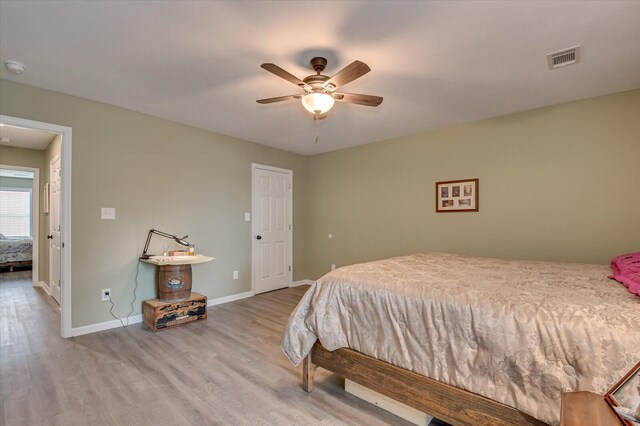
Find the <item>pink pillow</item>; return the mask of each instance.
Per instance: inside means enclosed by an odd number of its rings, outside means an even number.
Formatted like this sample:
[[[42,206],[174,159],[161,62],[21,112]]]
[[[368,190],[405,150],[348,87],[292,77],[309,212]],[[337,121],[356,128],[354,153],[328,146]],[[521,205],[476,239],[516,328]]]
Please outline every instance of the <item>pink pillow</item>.
[[[608,277],[614,279],[625,285],[631,293],[640,296],[640,252],[636,252],[618,256],[612,259],[611,264],[614,274]]]

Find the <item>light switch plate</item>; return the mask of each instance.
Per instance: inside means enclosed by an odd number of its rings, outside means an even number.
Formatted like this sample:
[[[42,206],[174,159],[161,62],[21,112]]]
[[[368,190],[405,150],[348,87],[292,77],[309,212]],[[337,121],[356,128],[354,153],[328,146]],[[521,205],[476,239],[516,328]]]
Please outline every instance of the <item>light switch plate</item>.
[[[239,277],[239,271],[233,271],[233,280],[237,280]]]
[[[115,220],[115,208],[101,208],[101,219],[106,220]]]
[[[251,214],[249,212],[245,212],[244,216],[244,220],[247,222],[250,222],[251,218]]]

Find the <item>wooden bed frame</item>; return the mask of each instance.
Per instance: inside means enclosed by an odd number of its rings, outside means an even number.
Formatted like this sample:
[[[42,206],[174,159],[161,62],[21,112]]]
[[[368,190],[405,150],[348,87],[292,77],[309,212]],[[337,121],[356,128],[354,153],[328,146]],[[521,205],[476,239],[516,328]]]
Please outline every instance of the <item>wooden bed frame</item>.
[[[15,267],[30,266],[32,267],[32,260],[26,260],[24,261],[16,261],[12,262],[0,263],[0,269],[9,268],[9,272],[13,272],[13,268]]]
[[[312,392],[315,368],[321,367],[383,395],[456,426],[535,426],[542,426],[544,423],[511,407],[465,390],[451,386],[352,350],[344,348],[329,352],[318,341],[303,362],[303,387],[305,391]]]

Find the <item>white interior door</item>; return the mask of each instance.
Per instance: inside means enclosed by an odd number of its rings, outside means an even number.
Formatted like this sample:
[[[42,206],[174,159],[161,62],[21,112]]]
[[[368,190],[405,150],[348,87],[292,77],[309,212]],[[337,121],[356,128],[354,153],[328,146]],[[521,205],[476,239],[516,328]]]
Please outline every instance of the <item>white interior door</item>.
[[[49,287],[52,295],[57,302],[60,303],[60,285],[61,249],[60,226],[60,218],[61,160],[60,156],[56,156],[50,163],[50,174],[49,178],[50,186],[49,235],[50,246],[49,257]]]
[[[254,165],[252,172],[252,211],[253,219],[252,224],[253,232],[252,255],[252,280],[254,293],[261,293],[287,287],[291,284],[292,271],[291,242],[292,233],[291,220],[292,196],[292,171],[263,166]]]

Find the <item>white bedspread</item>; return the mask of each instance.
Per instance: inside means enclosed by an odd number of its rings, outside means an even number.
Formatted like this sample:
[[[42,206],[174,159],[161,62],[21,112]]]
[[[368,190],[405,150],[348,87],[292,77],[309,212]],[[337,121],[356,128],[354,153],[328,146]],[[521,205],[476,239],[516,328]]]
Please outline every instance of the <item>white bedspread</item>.
[[[29,238],[25,239],[0,239],[0,264],[15,262],[32,260],[32,240]]]
[[[503,260],[434,253],[426,253],[343,267],[326,275],[309,289],[291,316],[282,338],[282,350],[296,366],[306,356],[318,338],[327,351],[347,347],[387,362],[509,405],[550,424],[559,424],[560,391],[586,390],[603,394],[640,360],[640,297],[633,296],[620,284],[607,278],[611,268],[603,265],[596,265]]]

